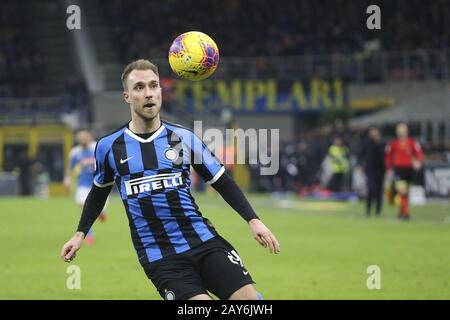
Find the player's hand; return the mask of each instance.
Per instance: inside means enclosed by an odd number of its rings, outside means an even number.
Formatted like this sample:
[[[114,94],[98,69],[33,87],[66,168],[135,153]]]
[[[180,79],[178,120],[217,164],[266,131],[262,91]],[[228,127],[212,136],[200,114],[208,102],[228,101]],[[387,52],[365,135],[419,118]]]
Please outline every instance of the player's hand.
[[[256,241],[262,246],[266,248],[268,246],[270,253],[274,253],[276,254],[280,252],[280,245],[277,239],[267,227],[258,219],[253,219],[249,221],[249,225],[253,236]]]
[[[72,183],[71,178],[70,176],[66,176],[65,178],[64,176],[63,184],[66,189],[70,190]]]
[[[416,159],[413,159],[412,162],[412,166],[414,170],[418,171],[420,170],[422,165],[420,161]]]
[[[76,252],[80,249],[83,242],[84,236],[85,235],[81,232],[77,232],[63,247],[60,254],[61,258],[66,262],[71,262],[76,256]]]

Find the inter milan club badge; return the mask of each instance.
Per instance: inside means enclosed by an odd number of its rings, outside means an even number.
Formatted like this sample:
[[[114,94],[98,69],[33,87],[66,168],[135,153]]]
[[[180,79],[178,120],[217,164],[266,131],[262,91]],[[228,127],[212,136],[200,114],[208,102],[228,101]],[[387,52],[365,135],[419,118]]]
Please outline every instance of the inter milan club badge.
[[[165,290],[165,300],[175,300],[175,296],[174,292],[170,291],[169,292],[166,288]]]
[[[179,155],[177,151],[173,148],[169,148],[165,150],[164,155],[166,159],[172,162],[174,162],[178,159]]]

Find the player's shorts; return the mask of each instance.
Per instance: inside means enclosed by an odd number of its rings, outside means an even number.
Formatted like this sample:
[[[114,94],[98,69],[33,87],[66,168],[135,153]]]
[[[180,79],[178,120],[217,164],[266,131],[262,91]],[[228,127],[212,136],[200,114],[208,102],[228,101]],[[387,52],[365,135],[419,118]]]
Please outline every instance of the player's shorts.
[[[216,236],[201,245],[181,254],[176,254],[151,263],[143,263],[142,265],[147,276],[153,283],[162,297],[167,300],[186,300],[194,296],[201,294],[208,294],[207,290],[222,300],[228,299],[232,294],[243,286],[254,283],[249,273],[245,268],[237,252],[226,240],[219,236]]]
[[[77,205],[83,206],[89,193],[92,187],[78,186],[75,193],[75,201]],[[110,198],[107,198],[105,205],[103,209],[104,211],[106,208],[108,203],[108,199]]]
[[[414,179],[414,170],[411,168],[404,168],[398,167],[394,169],[395,180],[397,181],[401,180],[402,181],[406,181],[409,185]]]

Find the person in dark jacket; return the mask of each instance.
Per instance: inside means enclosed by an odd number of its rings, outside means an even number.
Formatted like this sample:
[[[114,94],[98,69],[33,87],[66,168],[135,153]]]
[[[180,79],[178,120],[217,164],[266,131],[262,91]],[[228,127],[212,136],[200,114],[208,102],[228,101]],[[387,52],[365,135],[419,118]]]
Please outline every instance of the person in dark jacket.
[[[370,217],[373,200],[375,200],[376,208],[376,215],[380,215],[382,208],[382,201],[385,170],[384,158],[385,152],[385,144],[382,140],[381,134],[379,128],[371,127],[368,132],[368,138],[363,144],[359,154],[359,163],[364,169],[367,181],[366,210],[366,214]]]

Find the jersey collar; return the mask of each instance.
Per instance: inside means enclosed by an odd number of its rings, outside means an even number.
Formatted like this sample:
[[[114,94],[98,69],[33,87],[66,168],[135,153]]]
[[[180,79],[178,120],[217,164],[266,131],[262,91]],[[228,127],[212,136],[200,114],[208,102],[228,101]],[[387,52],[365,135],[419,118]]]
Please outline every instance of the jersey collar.
[[[153,141],[157,136],[161,134],[161,133],[165,128],[165,127],[162,123],[160,127],[160,128],[149,137],[150,138],[144,139],[135,134],[128,128],[125,129],[125,133],[127,134],[134,139],[142,143],[147,143]]]

